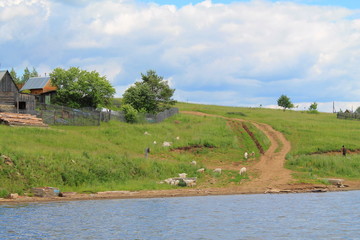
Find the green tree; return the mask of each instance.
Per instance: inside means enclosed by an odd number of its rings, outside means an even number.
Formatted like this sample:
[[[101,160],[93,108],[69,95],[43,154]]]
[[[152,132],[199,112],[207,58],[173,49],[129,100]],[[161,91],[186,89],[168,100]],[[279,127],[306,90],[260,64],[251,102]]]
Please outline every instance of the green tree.
[[[281,95],[277,101],[278,105],[279,106],[284,108],[284,112],[285,111],[287,107],[289,109],[294,107],[293,103],[291,102],[290,98],[285,95]]]
[[[315,102],[311,104],[309,108],[309,112],[313,112],[314,113],[318,112],[317,109],[318,104]]]
[[[90,107],[94,108],[103,107],[110,107],[112,98],[115,93],[115,90],[105,76],[102,76],[96,71],[89,72],[76,67],[72,67],[67,70],[60,68],[54,69],[50,75],[52,84],[58,88],[54,101],[55,104],[57,104],[75,108]]]
[[[24,70],[24,72],[21,78],[20,84],[21,83],[25,83],[29,78],[33,77],[37,77],[39,76],[38,73],[34,67],[33,66],[33,70],[31,72],[28,68],[27,66]]]
[[[10,74],[15,83],[17,84],[21,82],[20,78],[18,77],[16,72],[13,67],[10,72]]]
[[[163,80],[163,77],[157,75],[155,71],[149,70],[146,75],[141,74],[142,82],[135,82],[135,85],[127,89],[123,95],[123,104],[130,104],[135,109],[140,112],[145,111],[151,113],[157,113],[169,108],[177,102],[171,98],[173,96],[175,89],[170,88],[167,81]]]
[[[21,83],[25,83],[30,77],[30,73],[31,74],[27,66],[24,70],[24,72],[21,78]]]
[[[33,68],[30,74],[30,77],[39,77],[39,75],[35,68],[33,66]]]

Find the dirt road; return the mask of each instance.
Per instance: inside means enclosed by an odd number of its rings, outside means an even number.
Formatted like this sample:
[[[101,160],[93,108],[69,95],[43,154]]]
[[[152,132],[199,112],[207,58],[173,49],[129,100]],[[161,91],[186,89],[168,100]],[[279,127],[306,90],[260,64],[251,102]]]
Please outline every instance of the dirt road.
[[[242,186],[240,186],[238,190],[246,191],[251,192],[264,192],[270,189],[278,189],[287,188],[292,181],[291,172],[290,170],[284,168],[286,154],[290,151],[291,147],[290,142],[287,141],[283,134],[275,130],[270,126],[266,124],[251,122],[267,136],[271,143],[269,149],[260,157],[260,161],[255,164],[251,166],[247,167],[248,171],[256,172],[257,177],[246,183]],[[225,118],[225,117],[197,112],[186,111],[182,111],[181,114],[188,114],[200,116],[206,116],[219,117],[224,118],[230,120],[243,122],[245,120],[241,119]],[[227,169],[234,169],[233,165],[225,166],[223,164],[222,168]]]

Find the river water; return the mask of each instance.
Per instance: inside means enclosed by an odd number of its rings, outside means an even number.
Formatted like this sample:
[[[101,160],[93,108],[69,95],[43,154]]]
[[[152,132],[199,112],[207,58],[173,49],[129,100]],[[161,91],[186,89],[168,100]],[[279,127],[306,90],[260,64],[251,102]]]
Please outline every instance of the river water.
[[[0,239],[166,239],[313,239],[360,239],[360,191],[343,192],[298,194],[237,195],[171,198],[107,200],[37,203],[14,205],[0,205]]]

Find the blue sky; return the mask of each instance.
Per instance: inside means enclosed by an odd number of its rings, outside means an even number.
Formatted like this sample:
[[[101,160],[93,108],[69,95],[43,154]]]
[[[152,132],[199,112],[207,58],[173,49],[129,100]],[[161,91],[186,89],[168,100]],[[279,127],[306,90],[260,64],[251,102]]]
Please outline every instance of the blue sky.
[[[337,109],[356,108],[360,105],[360,1],[295,0],[291,1],[259,0],[244,1],[214,0],[179,1],[117,0],[0,0],[0,59],[1,69],[14,69],[21,75],[25,67],[35,67],[41,75],[50,73],[56,67],[68,68],[74,66],[105,75],[116,89],[118,98],[132,84],[140,78],[140,74],[152,69],[165,78],[175,90],[176,100],[198,103],[234,106],[259,106],[274,107],[280,95],[285,94],[301,109],[307,109],[313,101],[318,102],[320,111],[331,111],[333,100]]]

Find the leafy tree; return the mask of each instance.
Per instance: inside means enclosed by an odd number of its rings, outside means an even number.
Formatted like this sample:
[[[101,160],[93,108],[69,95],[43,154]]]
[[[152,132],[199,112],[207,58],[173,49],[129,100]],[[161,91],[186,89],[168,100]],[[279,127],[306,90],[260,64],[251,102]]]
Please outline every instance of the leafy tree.
[[[309,108],[309,111],[315,113],[319,112],[317,110],[317,108],[318,104],[315,102],[311,104]]]
[[[10,72],[10,74],[12,78],[15,82],[16,83],[20,83],[20,79],[17,75],[16,71],[15,71],[13,67]]]
[[[284,108],[284,112],[286,109],[287,108],[289,109],[294,107],[293,103],[289,100],[291,99],[285,95],[281,95],[277,101],[278,105],[279,106]]]
[[[127,89],[123,95],[123,104],[130,104],[136,110],[141,112],[145,111],[151,113],[157,113],[165,110],[169,108],[177,102],[173,99],[171,99],[175,90],[170,88],[167,81],[163,80],[163,77],[157,75],[155,71],[149,70],[146,75],[141,74],[142,82],[135,82],[135,85]]]
[[[90,72],[74,67],[72,67],[67,70],[60,68],[54,69],[50,75],[52,84],[58,88],[54,101],[55,104],[57,104],[75,108],[90,107],[94,108],[103,107],[110,107],[112,98],[115,93],[115,90],[105,76],[100,76],[98,72],[94,71]]]

